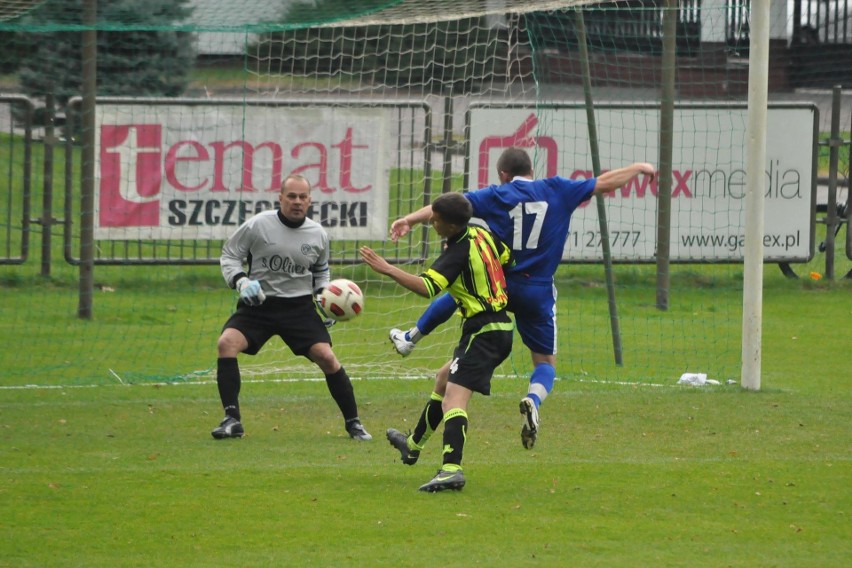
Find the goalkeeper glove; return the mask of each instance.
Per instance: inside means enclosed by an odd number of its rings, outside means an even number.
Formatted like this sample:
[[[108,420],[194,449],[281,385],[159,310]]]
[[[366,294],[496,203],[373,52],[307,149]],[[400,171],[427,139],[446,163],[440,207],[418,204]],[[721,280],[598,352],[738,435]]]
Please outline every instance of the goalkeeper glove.
[[[266,297],[262,289],[259,281],[255,280],[251,280],[247,277],[242,277],[237,281],[236,286],[241,300],[249,306],[258,306],[263,303]]]
[[[328,316],[322,306],[322,302],[321,297],[323,289],[317,291],[315,298],[315,302],[317,310],[323,319],[323,323],[326,328],[330,328],[338,322],[336,320]]]

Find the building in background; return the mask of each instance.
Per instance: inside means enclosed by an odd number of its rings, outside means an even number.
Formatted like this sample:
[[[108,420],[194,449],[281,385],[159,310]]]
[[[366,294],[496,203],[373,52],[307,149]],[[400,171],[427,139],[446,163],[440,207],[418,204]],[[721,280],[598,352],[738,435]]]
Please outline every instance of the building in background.
[[[242,0],[238,1],[228,0],[189,0],[194,12],[187,23],[205,30],[197,33],[196,46],[198,55],[203,59],[215,59],[242,56],[245,52],[245,46],[257,37],[255,33],[246,33],[245,28],[263,22],[280,23],[286,10],[295,0]]]

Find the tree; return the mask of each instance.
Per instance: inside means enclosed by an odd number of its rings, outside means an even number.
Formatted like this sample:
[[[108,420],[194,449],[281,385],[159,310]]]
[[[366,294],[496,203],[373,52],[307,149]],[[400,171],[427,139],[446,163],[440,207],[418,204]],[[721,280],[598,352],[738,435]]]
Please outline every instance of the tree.
[[[99,3],[97,45],[97,89],[100,96],[178,96],[185,88],[195,59],[191,34],[176,30],[175,26],[191,14],[188,0],[113,0]],[[21,63],[19,69],[19,81],[25,93],[34,97],[42,97],[52,91],[60,107],[65,105],[70,97],[80,95],[82,82],[81,32],[73,27],[82,23],[83,0],[49,0],[25,18],[29,28],[42,31],[26,34],[32,49]]]
[[[9,74],[17,72],[21,63],[34,48],[31,41],[28,41],[27,34],[19,32],[5,31],[0,31],[0,74]]]

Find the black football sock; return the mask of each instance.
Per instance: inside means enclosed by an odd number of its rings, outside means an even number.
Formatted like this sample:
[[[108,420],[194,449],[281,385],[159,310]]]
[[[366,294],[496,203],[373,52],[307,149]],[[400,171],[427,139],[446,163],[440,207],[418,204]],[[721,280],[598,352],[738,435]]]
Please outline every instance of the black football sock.
[[[448,411],[444,417],[445,421],[443,439],[444,446],[443,457],[443,464],[452,464],[457,466],[461,465],[463,451],[467,433],[468,425],[468,417],[465,410],[459,408],[455,408]]]
[[[348,422],[358,418],[357,404],[355,399],[354,392],[350,379],[344,368],[342,366],[337,372],[325,375],[328,389],[343,415],[344,419]]]
[[[238,400],[241,384],[241,378],[237,358],[218,358],[217,363],[217,384],[221,401],[226,415],[235,418],[237,421],[241,419]]]
[[[441,423],[444,417],[442,407],[443,396],[433,392],[430,397],[423,410],[412,435],[411,441],[417,448],[422,449],[428,440]]]

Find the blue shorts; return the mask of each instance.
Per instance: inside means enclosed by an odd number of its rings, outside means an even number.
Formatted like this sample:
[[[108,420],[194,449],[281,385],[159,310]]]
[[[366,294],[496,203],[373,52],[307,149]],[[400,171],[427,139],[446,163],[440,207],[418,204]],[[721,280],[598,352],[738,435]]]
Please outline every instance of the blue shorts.
[[[533,352],[549,355],[555,355],[557,351],[556,334],[556,289],[552,282],[544,283],[534,283],[515,278],[508,278],[507,283],[507,290],[509,298],[507,309],[514,314],[518,332],[524,344]]]

